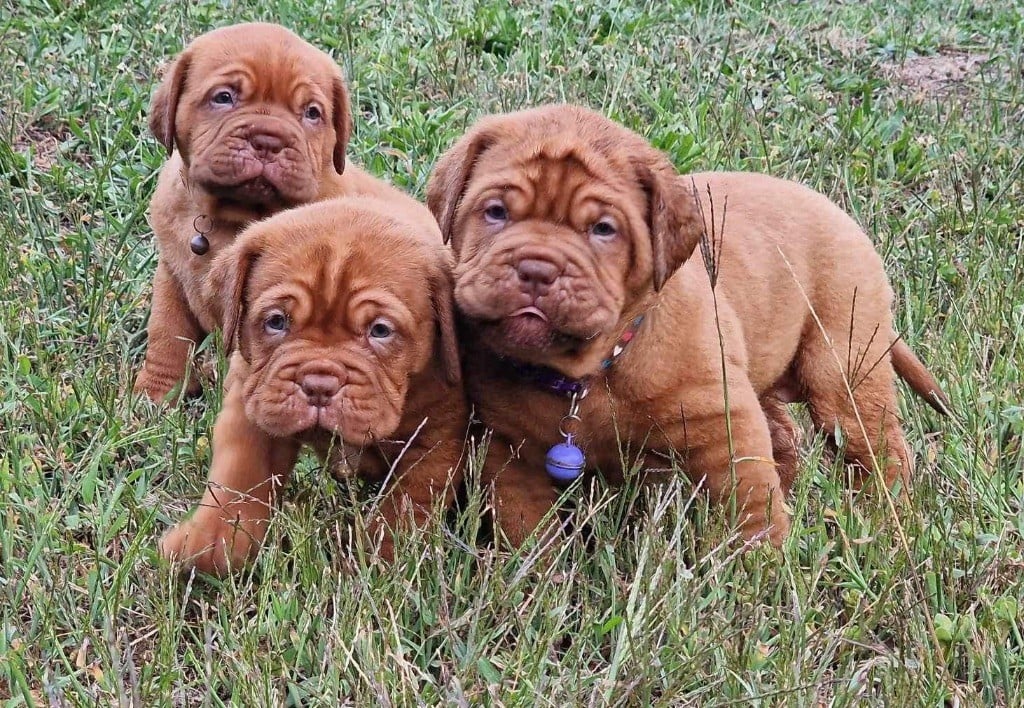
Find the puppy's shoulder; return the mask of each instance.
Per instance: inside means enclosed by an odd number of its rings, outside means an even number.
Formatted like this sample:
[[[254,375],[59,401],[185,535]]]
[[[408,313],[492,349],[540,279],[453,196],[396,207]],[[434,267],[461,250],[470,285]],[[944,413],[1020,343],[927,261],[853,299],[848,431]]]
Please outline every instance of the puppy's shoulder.
[[[178,233],[182,222],[194,219],[193,201],[186,186],[185,167],[178,153],[174,152],[161,168],[158,176],[157,185],[150,203],[150,222],[158,238],[163,234]]]
[[[800,210],[805,209],[820,213],[834,211],[846,214],[824,194],[797,181],[754,172],[731,171],[691,173],[680,177],[695,186],[702,201],[707,201],[709,192],[716,203],[728,197],[730,204],[755,205],[759,210],[772,209]]]
[[[394,218],[399,219],[415,227],[425,242],[439,245],[442,241],[440,230],[433,216],[425,206],[408,194],[386,181],[371,175],[357,165],[348,164],[343,175],[335,176],[330,188],[332,197],[350,197],[370,200],[371,205]]]

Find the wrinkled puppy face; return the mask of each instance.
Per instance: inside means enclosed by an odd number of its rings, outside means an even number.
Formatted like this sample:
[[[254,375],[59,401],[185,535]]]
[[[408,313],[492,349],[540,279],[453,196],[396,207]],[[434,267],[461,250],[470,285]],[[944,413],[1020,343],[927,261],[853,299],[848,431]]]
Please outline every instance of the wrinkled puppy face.
[[[410,227],[368,209],[325,202],[289,211],[250,227],[215,263],[213,276],[229,301],[236,303],[225,317],[225,333],[234,340],[251,367],[243,388],[248,416],[275,437],[322,432],[337,434],[348,444],[358,445],[391,435],[399,424],[411,377],[425,368],[434,355],[441,319],[447,319],[442,337],[451,341],[451,306],[440,303],[446,296],[450,303],[450,285],[439,252],[407,233]]]
[[[574,349],[616,325],[626,299],[625,277],[635,256],[630,232],[642,218],[635,205],[640,193],[629,184],[618,180],[605,164],[594,170],[580,160],[574,148],[557,139],[546,143],[536,155],[525,158],[515,150],[490,149],[477,164],[478,177],[470,185],[465,198],[466,216],[457,274],[456,299],[462,311],[494,335],[494,343],[514,354],[525,350]],[[620,192],[632,192],[633,199],[615,198]]]
[[[248,209],[259,215],[314,199],[325,170],[344,170],[344,153],[350,132],[348,96],[340,70],[330,58],[281,26],[255,23],[224,27],[196,38],[173,62],[154,96],[150,112],[150,128],[169,151],[178,148],[187,167],[189,181],[228,207]]]
[[[701,222],[693,193],[675,173],[669,162],[638,136],[595,113],[571,106],[552,106],[484,119],[441,158],[428,187],[428,203],[456,251],[455,296],[458,308],[482,334],[481,341],[500,353],[581,375],[575,364],[606,356],[610,344],[621,334],[628,311],[655,291],[688,256],[701,236]]]

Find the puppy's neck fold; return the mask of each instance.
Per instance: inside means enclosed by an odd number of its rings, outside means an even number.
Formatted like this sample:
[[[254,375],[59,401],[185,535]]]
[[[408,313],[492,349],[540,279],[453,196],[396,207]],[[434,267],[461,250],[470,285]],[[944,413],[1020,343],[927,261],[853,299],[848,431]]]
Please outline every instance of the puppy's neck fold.
[[[586,351],[555,356],[549,361],[529,364],[495,354],[496,365],[509,371],[514,376],[519,376],[531,380],[537,385],[559,395],[584,394],[591,386],[623,365],[628,365],[626,353],[630,350],[643,331],[649,303],[645,298],[644,304],[628,308],[620,318],[617,327],[611,332],[602,332],[586,347]]]
[[[276,208],[266,208],[244,205],[214,197],[201,191],[196,192],[202,195],[202,200],[197,200],[206,213],[214,216],[219,223],[235,225],[241,228],[253,222],[272,215],[282,209]]]

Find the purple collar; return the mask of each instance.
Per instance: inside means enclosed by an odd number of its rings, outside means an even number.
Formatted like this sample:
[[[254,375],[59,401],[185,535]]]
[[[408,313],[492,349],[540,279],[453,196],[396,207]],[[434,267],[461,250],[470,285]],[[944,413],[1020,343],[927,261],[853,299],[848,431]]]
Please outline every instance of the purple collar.
[[[521,362],[506,357],[501,360],[520,377],[534,383],[538,387],[560,396],[569,397],[575,396],[581,399],[588,394],[592,375],[576,379],[564,375],[553,368]],[[608,357],[600,363],[600,372],[607,370],[623,352],[628,344],[632,341],[646,315],[642,314],[637,316],[619,338]]]

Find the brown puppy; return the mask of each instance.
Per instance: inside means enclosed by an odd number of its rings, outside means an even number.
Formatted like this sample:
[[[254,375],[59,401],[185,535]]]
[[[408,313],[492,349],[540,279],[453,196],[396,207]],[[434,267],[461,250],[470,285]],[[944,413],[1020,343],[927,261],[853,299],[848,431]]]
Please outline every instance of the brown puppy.
[[[161,554],[208,573],[222,573],[251,559],[261,545],[278,490],[287,482],[302,444],[311,444],[320,454],[370,480],[391,480],[371,535],[407,520],[422,524],[437,497],[449,504],[461,473],[459,461],[468,420],[453,329],[449,251],[441,243],[434,222],[417,221],[391,203],[367,198],[345,198],[299,207],[253,225],[215,259],[209,277],[224,305],[225,334],[237,347],[226,383],[225,399],[213,433],[213,460],[207,492],[192,517],[170,530],[161,542]],[[391,536],[384,532],[379,553],[392,557]]]
[[[414,205],[426,215],[427,211],[392,187],[351,165],[346,166],[345,151],[351,131],[349,100],[342,74],[331,58],[282,27],[270,24],[243,24],[214,30],[195,39],[171,64],[153,98],[149,118],[150,130],[172,155],[162,169],[150,207],[150,220],[157,240],[159,259],[155,275],[145,363],[134,388],[159,401],[184,379],[190,351],[208,333],[222,325],[220,294],[203,287],[212,261],[246,224],[293,206],[333,196],[367,194]],[[199,381],[190,377],[185,390],[196,393]]]
[[[892,330],[890,290],[879,257],[857,225],[826,198],[799,185],[757,174],[711,173],[679,177],[667,159],[636,134],[590,111],[570,106],[552,106],[483,119],[440,159],[428,189],[428,203],[456,250],[455,295],[457,308],[467,323],[465,360],[468,390],[483,422],[494,430],[484,477],[493,481],[498,524],[508,539],[518,544],[535,529],[558,495],[545,470],[546,451],[570,431],[586,454],[586,467],[599,469],[611,483],[622,482],[623,460],[665,467],[664,458],[674,459],[719,502],[733,501],[743,536],[781,543],[791,525],[784,500],[796,468],[796,429],[784,407],[787,400],[806,399],[821,431],[843,430],[846,456],[866,468],[880,468],[888,485],[912,470],[897,415],[892,366],[935,405],[944,398],[930,375]],[[578,420],[568,418],[571,390],[590,391],[579,403]]]

